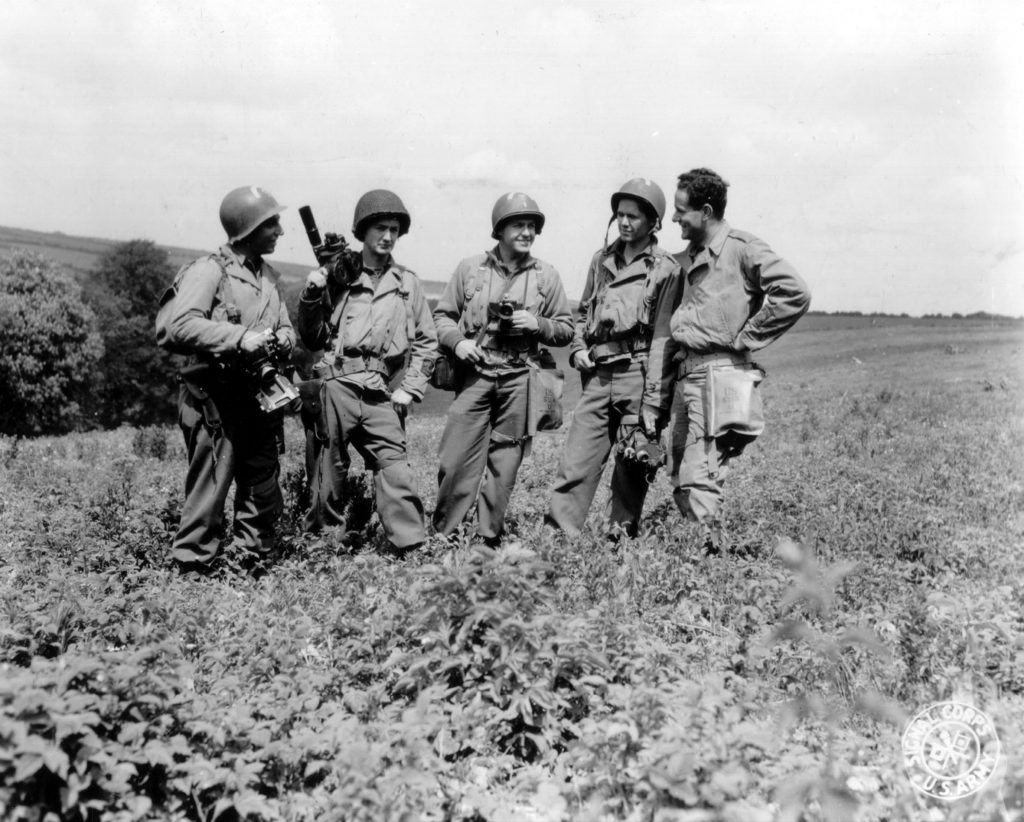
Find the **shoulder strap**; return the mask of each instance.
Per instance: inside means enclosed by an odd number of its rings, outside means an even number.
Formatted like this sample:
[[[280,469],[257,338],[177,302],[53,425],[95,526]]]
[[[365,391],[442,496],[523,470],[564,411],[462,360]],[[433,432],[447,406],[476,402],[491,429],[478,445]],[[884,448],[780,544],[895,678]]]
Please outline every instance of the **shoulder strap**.
[[[464,302],[462,308],[462,313],[466,312],[472,302],[483,289],[484,285],[484,278],[478,276],[478,270],[483,267],[482,265],[474,269],[469,269],[469,276],[472,278],[469,284],[471,286],[464,290]]]
[[[406,319],[407,337],[411,348],[412,339],[415,332],[415,320],[413,316],[410,295],[411,290],[407,278],[413,276],[407,269],[396,266],[401,272],[401,279],[398,294],[402,300]],[[386,356],[387,352],[397,333],[400,323],[395,322],[386,328],[381,338],[381,357]]]
[[[415,318],[411,298],[411,288],[407,287],[406,278],[413,275],[409,272],[403,269],[403,288],[401,294],[405,303],[407,326],[407,339],[411,353],[412,344],[415,334]],[[389,340],[388,345],[391,345]],[[397,334],[397,327],[395,332]]]
[[[344,333],[341,327],[345,310],[351,294],[351,288],[345,288],[338,301],[332,313],[329,326],[331,333],[336,335],[334,350],[334,355],[336,359],[341,356],[343,352],[344,342]]]
[[[231,261],[229,260],[219,251],[210,254],[209,259],[216,263],[220,271],[220,277],[215,294],[215,299],[232,308],[234,307],[233,291],[230,285],[228,270]]]
[[[220,272],[220,278],[215,292],[214,299],[229,305],[233,305],[233,295],[226,266],[231,263],[218,251],[210,254],[206,258],[216,263]],[[161,299],[161,305],[176,297],[181,281],[188,270],[203,258],[199,258],[181,266],[175,276],[170,286]]]
[[[491,280],[490,275],[486,278],[479,276],[479,270],[486,267],[486,254],[483,261],[475,268],[470,268],[469,275],[472,278],[469,283],[470,287],[464,289],[464,298],[460,313],[462,317],[466,316],[473,302],[484,289],[485,281],[489,284]],[[475,342],[479,343],[486,332],[487,321],[485,320],[475,337]]]

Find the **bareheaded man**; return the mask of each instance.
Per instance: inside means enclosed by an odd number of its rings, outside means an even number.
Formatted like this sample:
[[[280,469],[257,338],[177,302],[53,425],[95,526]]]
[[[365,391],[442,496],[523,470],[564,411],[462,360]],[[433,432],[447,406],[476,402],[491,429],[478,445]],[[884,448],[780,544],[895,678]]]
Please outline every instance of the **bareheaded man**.
[[[724,483],[731,463],[763,430],[763,413],[758,387],[765,374],[752,360],[752,354],[779,338],[809,309],[810,293],[804,280],[762,240],[725,222],[727,182],[712,170],[700,167],[678,176],[673,217],[689,247],[675,256],[681,268],[672,288],[667,290],[657,309],[647,392],[640,423],[653,432],[669,414],[670,464],[674,499],[683,516],[700,524],[704,551],[715,554],[723,548],[721,513]]]

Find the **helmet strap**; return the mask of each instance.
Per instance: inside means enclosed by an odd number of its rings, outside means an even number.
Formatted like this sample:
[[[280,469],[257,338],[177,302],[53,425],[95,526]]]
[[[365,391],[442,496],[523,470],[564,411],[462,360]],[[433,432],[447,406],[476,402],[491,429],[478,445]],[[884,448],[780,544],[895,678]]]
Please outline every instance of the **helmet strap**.
[[[615,240],[609,241],[609,235],[611,226],[616,220],[616,215],[613,213],[609,220],[606,230],[604,240],[604,249],[605,253],[609,252]],[[661,229],[661,220],[657,219],[655,225],[647,235],[648,241],[653,241],[657,232]]]

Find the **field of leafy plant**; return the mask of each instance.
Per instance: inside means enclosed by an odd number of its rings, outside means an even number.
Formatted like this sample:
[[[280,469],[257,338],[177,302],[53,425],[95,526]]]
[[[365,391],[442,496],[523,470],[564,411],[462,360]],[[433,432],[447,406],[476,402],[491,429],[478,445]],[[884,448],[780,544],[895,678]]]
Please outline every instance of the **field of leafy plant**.
[[[35,439],[0,439],[0,817],[6,820],[654,820],[658,822],[1024,819],[1024,334],[1019,324],[951,323],[823,326],[790,335],[763,356],[768,429],[731,475],[726,521],[731,551],[709,558],[699,552],[696,532],[675,513],[664,475],[659,475],[642,535],[611,546],[600,539],[603,489],[587,531],[576,540],[550,534],[540,522],[563,434],[542,435],[523,468],[510,511],[510,538],[496,551],[475,544],[469,534],[454,548],[435,540],[404,559],[384,551],[360,474],[353,475],[350,530],[307,539],[294,528],[302,502],[301,429],[290,419],[283,477],[288,507],[279,555],[256,576],[227,564],[211,579],[180,578],[169,566],[167,551],[180,503],[185,454],[177,431],[156,427]],[[950,699],[975,705],[991,717],[1002,744],[998,770],[980,792],[952,803],[927,799],[913,789],[903,765],[901,735],[908,718],[931,703]],[[433,501],[436,450],[443,419],[422,413],[408,422],[413,463],[428,509]]]

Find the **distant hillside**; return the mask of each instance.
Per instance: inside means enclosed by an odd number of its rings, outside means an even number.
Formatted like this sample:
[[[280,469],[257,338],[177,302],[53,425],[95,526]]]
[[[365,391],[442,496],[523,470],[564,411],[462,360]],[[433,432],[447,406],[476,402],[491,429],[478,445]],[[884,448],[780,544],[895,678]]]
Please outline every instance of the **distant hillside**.
[[[73,236],[58,232],[44,232],[0,226],[0,253],[16,248],[35,251],[74,271],[81,278],[86,277],[94,270],[98,259],[121,241]],[[909,319],[927,322],[949,318],[955,320],[965,319],[980,322],[996,322],[1017,321],[1021,318],[979,312],[963,317],[955,312],[951,316],[938,314],[921,317],[852,311],[829,312],[812,310],[795,328],[800,331],[815,330],[823,326],[834,327],[833,322],[838,319],[847,323],[843,327],[857,327],[898,324]],[[310,269],[309,264],[288,263],[274,260],[274,267],[282,273],[282,291],[290,308],[294,309],[305,278]],[[168,254],[171,267],[176,268],[210,251],[160,245]],[[444,282],[423,280],[423,287],[432,306],[440,296],[445,286]],[[577,302],[570,300],[570,307],[575,311]]]
[[[74,236],[58,232],[43,232],[19,228],[0,227],[0,253],[18,248],[37,252],[72,270],[81,277],[91,273],[102,256],[120,243],[120,241]],[[274,267],[282,274],[282,289],[288,297],[299,291],[304,280],[310,269],[310,265],[284,262],[273,260]],[[176,269],[182,265],[208,253],[210,251],[168,246],[159,246],[167,252],[171,266]],[[422,281],[428,299],[436,300],[443,290],[445,283],[433,281]]]

